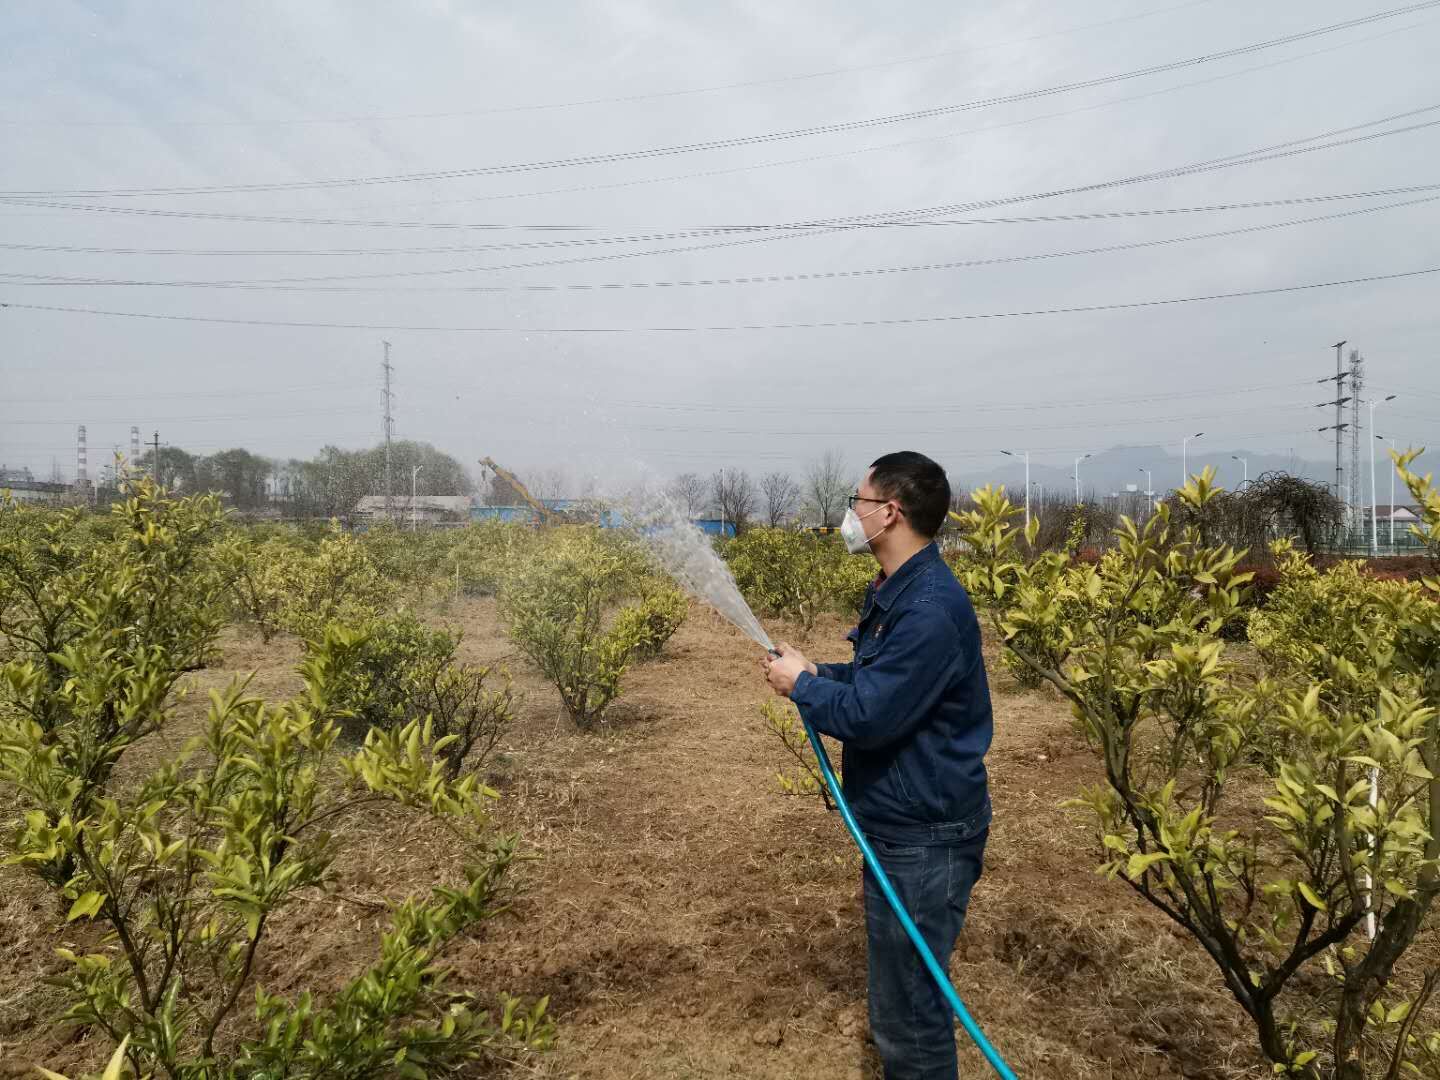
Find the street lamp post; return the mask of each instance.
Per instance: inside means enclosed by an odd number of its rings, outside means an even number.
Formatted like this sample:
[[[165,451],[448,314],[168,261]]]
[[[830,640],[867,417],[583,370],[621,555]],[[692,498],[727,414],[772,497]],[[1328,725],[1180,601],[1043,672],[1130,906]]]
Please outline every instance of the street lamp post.
[[[1188,443],[1192,438],[1197,439],[1206,433],[1200,432],[1193,435],[1187,436],[1182,440],[1182,488],[1188,483],[1190,476],[1188,469]]]
[[[1231,459],[1242,462],[1244,479],[1241,486],[1248,485],[1248,458],[1243,456],[1235,455],[1231,455]]]
[[[1394,466],[1395,444],[1393,439],[1389,439],[1376,435],[1376,439],[1385,439],[1389,448],[1392,465],[1390,472],[1390,501],[1389,524],[1389,544],[1391,555],[1395,554],[1395,522],[1396,470]]]
[[[418,525],[417,521],[416,500],[416,480],[419,471],[423,469],[423,464],[412,466],[411,516],[412,532],[417,531]]]
[[[1146,475],[1146,484],[1147,510],[1146,514],[1147,518],[1153,510],[1153,505],[1154,495],[1152,471],[1149,468],[1141,467],[1138,470]]]
[[[1081,462],[1094,455],[1090,453],[1075,457],[1074,462],[1075,498],[1076,505],[1081,505],[1081,493],[1079,467]]]
[[[1371,446],[1371,552],[1372,556],[1378,555],[1378,512],[1376,494],[1376,473],[1374,440]],[[1375,408],[1380,404],[1393,400],[1397,396],[1392,394],[1378,401],[1373,400],[1367,403],[1370,411],[1370,429],[1373,433]],[[1392,501],[1390,512],[1393,525],[1393,516],[1394,510],[1392,493]]]
[[[1025,465],[1025,524],[1027,538],[1031,517],[1030,488],[1030,454],[1028,450],[1023,453]],[[1005,456],[1016,457],[1017,455],[1011,451],[1002,449],[1000,452]]]

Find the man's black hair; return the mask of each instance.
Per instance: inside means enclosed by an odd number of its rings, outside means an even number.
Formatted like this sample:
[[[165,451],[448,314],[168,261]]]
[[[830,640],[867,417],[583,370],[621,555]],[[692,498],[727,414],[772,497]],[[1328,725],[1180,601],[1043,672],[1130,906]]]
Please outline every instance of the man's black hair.
[[[941,466],[923,454],[913,451],[901,451],[884,455],[871,464],[870,483],[880,496],[897,502],[912,528],[921,535],[932,538],[939,533],[945,522],[950,506],[951,491],[946,474]]]

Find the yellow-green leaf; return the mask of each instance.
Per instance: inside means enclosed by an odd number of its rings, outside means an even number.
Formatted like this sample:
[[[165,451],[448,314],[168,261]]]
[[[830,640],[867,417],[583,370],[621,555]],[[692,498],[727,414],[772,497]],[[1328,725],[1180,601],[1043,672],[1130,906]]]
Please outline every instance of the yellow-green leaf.
[[[1318,896],[1309,885],[1304,882],[1297,882],[1297,888],[1307,902],[1317,909],[1323,911],[1327,910],[1327,906]]]
[[[82,895],[74,901],[67,916],[67,922],[83,917],[90,917],[97,913],[103,904],[105,897],[103,893],[96,891],[91,891]]]
[[[1126,876],[1132,880],[1137,880],[1151,866],[1158,862],[1169,860],[1171,856],[1165,852],[1154,852],[1143,854],[1138,853],[1131,856],[1126,867]]]
[[[126,1035],[110,1059],[102,1076],[102,1080],[121,1080],[125,1054],[130,1037]]]

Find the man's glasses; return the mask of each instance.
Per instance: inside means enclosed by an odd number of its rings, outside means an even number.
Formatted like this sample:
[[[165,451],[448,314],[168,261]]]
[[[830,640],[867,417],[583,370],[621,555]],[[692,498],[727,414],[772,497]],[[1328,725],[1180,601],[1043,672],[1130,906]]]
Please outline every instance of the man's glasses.
[[[886,499],[878,499],[860,496],[858,492],[847,495],[847,504],[850,510],[854,510],[857,502],[884,503],[891,501]]]

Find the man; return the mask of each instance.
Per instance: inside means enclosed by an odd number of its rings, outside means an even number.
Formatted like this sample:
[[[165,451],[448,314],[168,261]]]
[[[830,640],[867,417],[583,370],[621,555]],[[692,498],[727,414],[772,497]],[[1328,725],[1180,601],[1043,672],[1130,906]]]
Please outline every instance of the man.
[[[979,878],[991,815],[984,758],[992,738],[992,714],[977,619],[968,596],[941,557],[934,541],[947,516],[951,491],[941,466],[922,454],[906,451],[884,455],[872,464],[851,502],[840,531],[851,553],[870,552],[880,564],[880,575],[867,591],[858,626],[847,635],[856,650],[850,664],[814,664],[786,643],[764,664],[770,686],[796,703],[802,715],[819,731],[843,742],[843,793],[893,886],[942,967],[947,968],[973,886]],[[864,874],[870,1028],[888,1080],[955,1080],[957,1069],[952,1013],[867,867]]]

